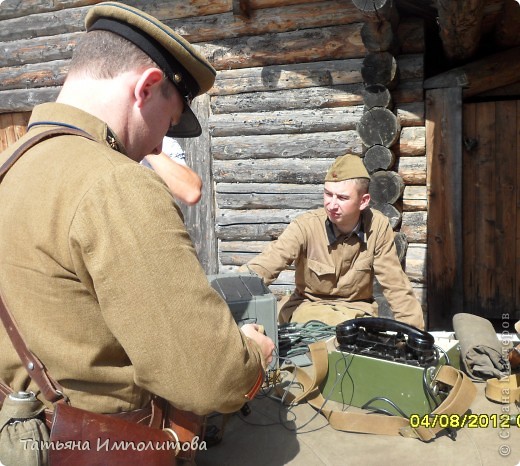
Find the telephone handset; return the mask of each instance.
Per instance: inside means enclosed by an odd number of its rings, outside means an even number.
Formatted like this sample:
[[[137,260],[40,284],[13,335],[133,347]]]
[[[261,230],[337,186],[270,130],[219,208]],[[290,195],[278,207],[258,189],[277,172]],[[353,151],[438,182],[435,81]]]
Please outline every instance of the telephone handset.
[[[434,338],[431,334],[404,323],[391,319],[379,317],[368,317],[348,320],[336,326],[336,335],[340,351],[351,352],[413,365],[425,366],[437,363],[438,355],[434,347]]]

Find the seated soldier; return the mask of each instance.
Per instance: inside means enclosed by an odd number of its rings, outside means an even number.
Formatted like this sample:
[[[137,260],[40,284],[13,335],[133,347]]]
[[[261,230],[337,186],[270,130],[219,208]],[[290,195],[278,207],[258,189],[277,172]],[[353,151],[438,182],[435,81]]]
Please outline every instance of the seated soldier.
[[[259,255],[240,268],[241,272],[248,269],[263,278],[266,284],[271,284],[281,272],[294,262],[296,268],[295,277],[295,290],[280,310],[279,323],[296,322],[302,323],[317,319],[333,326],[348,319],[369,315],[377,316],[378,308],[373,296],[374,275],[379,282],[396,319],[424,330],[424,321],[421,305],[414,295],[410,282],[399,262],[394,241],[394,234],[386,216],[370,207],[369,181],[370,177],[360,157],[348,154],[336,159],[325,177],[324,192],[324,207],[304,213],[293,220],[284,232]]]

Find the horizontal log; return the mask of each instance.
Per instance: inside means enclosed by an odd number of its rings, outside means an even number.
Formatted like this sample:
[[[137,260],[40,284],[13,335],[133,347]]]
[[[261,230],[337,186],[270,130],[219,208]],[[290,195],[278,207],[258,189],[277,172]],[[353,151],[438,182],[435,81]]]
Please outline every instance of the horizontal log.
[[[427,212],[423,211],[417,212],[404,212],[402,216],[401,232],[405,234],[408,239],[410,243],[426,243],[427,235]]]
[[[26,16],[2,21],[2,28],[0,28],[0,42],[8,42],[37,37],[44,37],[70,33],[80,32],[85,30],[84,23],[84,19],[88,11],[89,7],[79,7],[45,13]]]
[[[400,44],[401,52],[403,54],[410,54],[421,53],[425,51],[425,33],[424,20],[417,18],[401,18],[397,30],[398,43]]]
[[[219,209],[216,214],[216,224],[223,226],[248,224],[289,223],[297,216],[307,211],[307,209],[300,210],[296,209],[253,209],[243,210]]]
[[[19,67],[8,67],[0,68],[0,89],[3,91],[18,89],[23,89],[43,87],[49,86],[53,87],[62,86],[69,68],[70,60],[56,60],[51,62],[32,64]]]
[[[361,35],[363,42],[369,52],[384,52],[388,51],[393,54],[397,52],[399,46],[397,42],[397,37],[394,33],[391,21],[384,21],[372,22],[366,22],[362,28]]]
[[[423,101],[419,102],[399,103],[394,110],[396,112],[397,118],[401,126],[401,127],[418,126],[425,126],[425,106]]]
[[[91,5],[98,4],[100,0],[26,0],[22,1],[18,0],[4,0],[1,2],[0,15],[0,20],[4,20],[12,18],[25,17],[31,15],[35,15],[48,12],[52,12],[60,10]]]
[[[218,183],[258,183],[319,184],[323,182],[326,173],[331,164],[331,159],[293,159],[289,160],[279,159],[263,159],[259,160],[214,160],[213,165],[214,180]],[[426,157],[401,157],[397,163],[397,172],[401,177],[406,185],[426,185]]]
[[[268,183],[264,184],[238,183],[230,184],[222,183],[216,185],[216,203],[219,209],[309,209],[319,208],[323,206],[323,184],[315,185],[305,185],[277,184]]]
[[[229,240],[240,241],[253,240],[257,241],[262,240],[267,241],[271,241],[277,238],[284,231],[287,226],[287,223],[281,223],[277,224],[271,223],[266,223],[262,224],[252,224],[230,225],[224,226],[216,225],[216,235],[219,240]]]
[[[362,106],[324,109],[247,113],[212,115],[209,120],[209,126],[212,136],[229,136],[271,134],[306,133],[354,130],[364,110]]]
[[[229,0],[213,0],[209,2],[206,0],[155,0],[151,2],[147,0],[126,0],[124,3],[138,8],[160,19],[175,18],[194,16],[212,15],[230,11],[230,4]],[[101,0],[25,0],[22,2],[18,0],[3,0],[0,12],[0,20],[57,11],[62,10],[97,4]],[[289,5],[295,1],[288,0],[279,0],[278,6],[285,4]],[[263,4],[262,0],[255,0],[255,3]]]
[[[77,32],[41,38],[31,39],[26,39],[17,41],[2,43],[2,54],[0,54],[0,67],[20,66],[35,63],[40,63],[55,60],[64,60],[72,58],[72,52],[76,44],[78,39],[83,33]]]
[[[362,83],[361,70],[363,58],[353,58],[344,60],[320,61],[308,63],[287,64],[225,70],[218,71],[214,87],[209,91],[210,95],[219,95],[234,94],[246,91],[250,92],[321,86],[330,86],[346,84]],[[401,80],[415,80],[422,79],[424,74],[424,58],[422,54],[404,55],[396,57]]]
[[[219,241],[218,246],[220,252],[241,252],[245,253],[258,254],[264,250],[272,241]]]
[[[335,59],[358,58],[365,56],[365,49],[362,43],[360,35],[361,23],[355,23],[350,25],[326,27],[259,36],[250,37],[247,41],[243,38],[231,39],[200,44],[200,51],[214,66],[218,70],[282,64],[301,63]]]
[[[394,89],[392,91],[392,97],[395,103],[406,103],[419,102],[424,100],[424,95],[423,84],[422,80],[409,80],[407,81],[400,81],[399,85]]]
[[[31,111],[34,107],[36,105],[43,103],[55,101],[61,88],[49,87],[31,89],[0,91],[0,113],[5,113]]]
[[[362,83],[353,84],[284,90],[269,92],[241,93],[232,95],[213,97],[211,107],[213,114],[240,112],[263,112],[279,110],[289,110],[315,108],[329,108],[362,105],[364,85]]]
[[[280,159],[264,159],[260,160],[229,160],[213,160],[213,172],[214,180],[218,183],[260,183],[319,184],[323,182],[326,173],[331,164],[331,159],[292,159],[288,160]]]
[[[397,172],[402,178],[406,185],[426,185],[426,157],[400,157],[397,162]]]
[[[414,243],[409,243],[405,261],[405,267],[406,273],[410,279],[416,282],[426,282],[426,275],[427,271],[426,266],[427,251],[426,244]]]
[[[165,23],[192,43],[210,42],[243,36],[258,36],[266,34],[281,33],[303,29],[319,28],[337,25],[344,25],[363,22],[363,17],[353,5],[343,0],[328,0],[330,1],[287,5],[251,11],[251,18],[247,20],[240,16],[234,15],[232,11],[217,15],[207,16],[198,14],[197,17],[174,19],[169,20],[165,18],[173,18],[172,13],[168,16],[160,16]]]
[[[215,84],[210,91],[210,95],[219,95],[234,94],[246,91],[249,92],[313,87],[318,86],[328,86],[358,83],[362,82],[360,70],[363,59],[358,58],[344,60],[322,61],[310,63],[285,64],[260,67],[242,68],[230,70],[222,70],[217,73]]]
[[[454,69],[433,77],[426,79],[424,83],[424,89],[430,89],[452,87],[463,87],[463,97],[470,97],[497,88],[509,85],[517,82],[520,75],[520,47],[516,47],[498,53]]]
[[[398,157],[403,156],[421,156],[426,154],[426,134],[425,127],[421,126],[419,127],[408,127],[402,128],[398,142],[392,146],[392,149]]]
[[[413,212],[414,211],[423,211],[427,210],[428,206],[427,195],[427,190],[426,186],[405,186],[403,194],[403,211]]]
[[[355,129],[338,132],[333,132],[294,134],[284,134],[218,137],[212,137],[212,155],[215,160],[268,158],[334,158],[349,152],[361,156],[361,142]]]

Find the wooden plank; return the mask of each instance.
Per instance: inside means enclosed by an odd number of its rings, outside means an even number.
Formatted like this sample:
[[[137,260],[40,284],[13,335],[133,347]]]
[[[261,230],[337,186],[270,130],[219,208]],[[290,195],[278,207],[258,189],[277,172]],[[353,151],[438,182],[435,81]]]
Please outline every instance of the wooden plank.
[[[361,75],[360,70],[363,59],[358,58],[344,60],[320,61],[309,63],[301,63],[242,68],[227,70],[222,70],[217,73],[215,84],[210,91],[210,95],[219,95],[236,94],[245,90],[252,92],[325,86],[359,83],[361,82]]]
[[[210,42],[243,36],[259,36],[267,34],[282,33],[304,29],[319,28],[338,25],[346,25],[363,22],[363,17],[351,3],[343,0],[331,0],[323,2],[307,3],[289,5],[280,5],[276,7],[253,10],[249,21],[235,14],[231,11],[218,15],[206,16],[198,15],[191,18],[185,18],[168,20],[164,15],[159,16],[165,23],[192,43]]]
[[[15,41],[2,43],[2,54],[0,54],[0,67],[22,66],[28,64],[46,62],[54,60],[64,60],[72,58],[72,52],[82,32],[77,32],[45,37],[40,37],[33,39],[26,39]]]
[[[69,68],[70,60],[53,60],[55,61],[26,65],[19,67],[8,67],[0,68],[0,87],[2,91],[42,87],[49,86],[53,87],[62,86]]]
[[[213,65],[218,70],[282,64],[301,63],[336,59],[359,58],[364,56],[365,52],[360,35],[361,23],[354,24],[301,30],[253,37],[246,41],[242,38],[229,39],[200,44],[200,50]]]
[[[462,103],[462,90],[458,87],[429,91],[426,97],[426,124],[429,164],[429,205],[427,225],[428,233],[427,243],[428,247],[428,329],[445,328],[450,325],[453,313],[462,309],[461,211],[462,207],[461,190],[462,156],[461,151],[462,117],[461,113]]]
[[[476,270],[475,263],[477,259],[476,234],[477,208],[478,210],[476,194],[477,190],[476,176],[475,151],[477,147],[477,128],[476,124],[477,116],[477,104],[465,104],[463,115],[463,136],[465,143],[463,146],[463,163],[464,171],[462,188],[464,204],[463,213],[462,243],[463,247],[463,278],[464,308],[467,312],[471,313],[476,311],[478,306],[477,300],[476,275]]]
[[[495,252],[496,196],[496,182],[495,175],[496,167],[495,156],[496,152],[495,137],[495,110],[496,106],[494,102],[479,103],[477,116],[478,146],[475,154],[477,171],[476,176],[477,187],[476,194],[476,203],[478,210],[476,229],[476,249],[478,253],[476,259],[476,299],[480,306],[478,314],[489,317],[489,311],[495,308],[496,277],[495,272],[497,266]]]
[[[2,21],[2,28],[0,28],[0,42],[8,42],[39,37],[46,37],[56,35],[71,33],[76,33],[85,30],[84,23],[84,19],[88,11],[89,7],[80,7],[78,8],[69,8],[46,13],[31,15]]]
[[[496,236],[494,242],[496,250],[495,257],[497,267],[495,272],[496,278],[496,318],[500,318],[504,314],[515,315],[516,256],[511,253],[511,245],[516,244],[516,230],[517,218],[516,193],[517,187],[516,182],[518,166],[516,155],[516,142],[517,125],[520,125],[520,119],[516,113],[517,101],[496,102],[496,143],[495,162],[496,172],[494,177],[496,181]]]
[[[197,138],[180,139],[179,141],[186,152],[187,164],[195,170],[201,178],[203,183],[202,196],[198,204],[189,207],[185,213],[185,222],[196,249],[200,261],[206,273],[211,274],[217,273],[218,269],[217,253],[217,241],[214,228],[215,220],[213,184],[212,180],[210,138],[207,128],[207,122],[209,115],[209,96],[204,95],[194,101],[192,107],[198,118],[204,132]]]
[[[32,111],[33,107],[37,104],[55,101],[61,88],[53,87],[44,87],[46,88],[25,89],[4,91],[0,91],[0,113],[23,112],[28,111]]]
[[[240,136],[266,134],[275,134],[306,133],[354,130],[363,112],[363,106],[350,107],[285,111],[230,114],[212,115],[209,121],[210,130],[213,137],[228,136]]]
[[[355,129],[337,132],[291,134],[279,135],[275,134],[243,136],[212,137],[212,155],[215,160],[228,160],[270,158],[335,158],[348,152],[361,156],[361,142]]]
[[[212,98],[212,103],[211,107],[214,114],[241,112],[263,112],[279,110],[295,110],[311,108],[329,108],[362,105],[364,85],[361,83],[353,84],[295,89],[266,92],[248,92],[216,97]]]
[[[516,47],[495,54],[460,67],[452,69],[446,72],[430,78],[424,81],[424,89],[429,89],[459,86],[464,88],[463,97],[469,97],[497,88],[509,85],[517,82],[520,74],[520,47]]]
[[[0,114],[0,152],[7,148],[11,144],[17,141],[26,132],[26,128],[30,116],[30,112],[25,112],[23,113],[18,113]]]

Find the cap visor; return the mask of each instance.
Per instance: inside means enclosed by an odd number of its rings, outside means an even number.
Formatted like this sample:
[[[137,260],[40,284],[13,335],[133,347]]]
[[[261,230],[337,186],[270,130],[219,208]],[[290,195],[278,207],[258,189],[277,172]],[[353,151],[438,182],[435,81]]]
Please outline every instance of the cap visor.
[[[187,104],[185,109],[181,116],[181,120],[178,124],[174,126],[169,129],[166,135],[170,137],[189,138],[201,136],[202,130],[197,118],[190,107]]]

